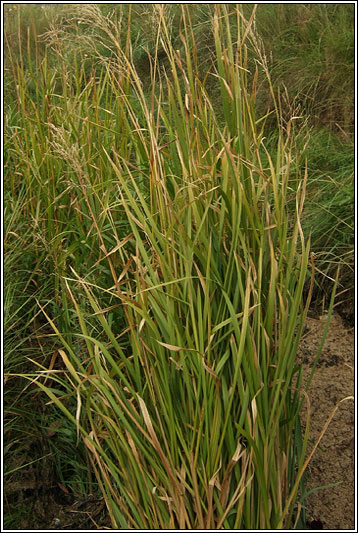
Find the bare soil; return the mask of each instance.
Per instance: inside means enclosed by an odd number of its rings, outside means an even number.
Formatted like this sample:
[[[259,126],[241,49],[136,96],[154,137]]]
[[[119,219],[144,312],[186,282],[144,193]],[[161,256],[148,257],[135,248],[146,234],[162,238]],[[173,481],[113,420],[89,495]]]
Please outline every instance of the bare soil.
[[[307,491],[337,483],[337,486],[318,490],[309,495],[305,503],[308,525],[312,524],[312,529],[350,530],[355,528],[354,517],[355,504],[354,483],[354,460],[355,440],[354,400],[347,400],[340,404],[308,466],[307,474]],[[310,423],[310,433],[313,443],[317,440],[325,424],[338,402],[354,394],[354,329],[346,327],[338,314],[334,314],[331,320],[326,341],[308,392],[311,412]],[[299,358],[302,362],[305,380],[309,376],[314,358],[321,341],[327,317],[307,318],[306,330],[300,344]]]

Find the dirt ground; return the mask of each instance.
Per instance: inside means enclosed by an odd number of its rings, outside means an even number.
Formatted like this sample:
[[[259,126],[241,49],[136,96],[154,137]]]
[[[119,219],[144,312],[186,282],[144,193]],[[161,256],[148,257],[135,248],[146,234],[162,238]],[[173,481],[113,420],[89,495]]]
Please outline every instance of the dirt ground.
[[[307,519],[312,529],[354,530],[355,525],[354,521],[355,509],[354,479],[355,471],[354,464],[355,436],[354,401],[348,400],[341,403],[326,431],[307,469],[307,491],[316,488],[338,483],[340,485],[316,491],[307,497],[306,508]],[[313,441],[317,440],[328,418],[339,401],[354,394],[354,329],[345,326],[342,319],[338,314],[334,314],[331,319],[327,338],[309,390],[309,395],[311,406],[311,437]],[[300,344],[299,358],[303,364],[304,380],[309,375],[315,355],[322,337],[327,317],[322,316],[317,318],[308,318],[304,335]]]

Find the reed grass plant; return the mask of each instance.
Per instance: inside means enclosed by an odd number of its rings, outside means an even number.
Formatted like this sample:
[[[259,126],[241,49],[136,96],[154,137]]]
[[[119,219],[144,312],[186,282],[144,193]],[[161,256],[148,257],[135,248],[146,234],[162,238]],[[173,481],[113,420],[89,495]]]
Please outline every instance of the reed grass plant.
[[[303,301],[303,291],[310,262],[310,238],[304,238],[301,223],[307,176],[296,163],[293,119],[282,121],[264,55],[253,30],[255,8],[245,19],[239,5],[214,5],[211,27],[215,58],[205,74],[201,72],[189,6],[180,6],[181,53],[173,44],[167,5],[153,4],[154,51],[148,54],[151,92],[145,92],[134,63],[130,24],[125,28],[93,4],[78,6],[67,18],[72,37],[78,20],[92,30],[83,42],[92,51],[90,68],[82,46],[68,55],[68,36],[54,25],[44,36],[56,58],[56,71],[47,51],[26,75],[17,61],[10,59],[17,90],[16,124],[7,124],[8,154],[17,171],[11,173],[9,188],[19,195],[19,172],[26,196],[20,211],[35,225],[42,248],[38,261],[46,266],[54,290],[36,301],[52,330],[43,342],[54,342],[60,370],[34,360],[37,370],[24,375],[47,395],[49,403],[72,422],[79,442],[83,443],[114,528],[155,529],[290,529],[300,524],[302,485],[309,432],[309,415],[303,435],[300,426],[300,413],[306,396],[296,356],[311,294]],[[268,151],[265,138],[265,118],[254,114],[257,86],[262,75],[270,84],[278,132],[276,145]],[[248,70],[247,43],[257,51],[256,68]],[[216,84],[221,103],[212,100],[206,85]]]

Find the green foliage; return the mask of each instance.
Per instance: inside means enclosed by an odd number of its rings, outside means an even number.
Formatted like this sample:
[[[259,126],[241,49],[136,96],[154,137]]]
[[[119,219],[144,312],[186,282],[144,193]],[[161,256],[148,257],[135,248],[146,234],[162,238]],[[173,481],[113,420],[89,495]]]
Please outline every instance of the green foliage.
[[[340,138],[325,129],[310,135],[310,142],[307,148],[307,156],[310,163],[310,178],[306,204],[302,221],[304,232],[311,232],[312,248],[315,253],[315,261],[317,269],[316,282],[318,286],[315,296],[316,305],[321,306],[329,297],[336,274],[337,265],[340,265],[340,297],[336,303],[338,309],[347,320],[352,320],[354,310],[354,162],[352,156],[353,146],[351,142]]]
[[[251,6],[171,5],[85,4],[42,8],[30,5],[6,6],[6,26],[5,201],[6,340],[5,369],[8,382],[5,432],[8,438],[9,469],[28,453],[24,447],[28,406],[35,435],[54,456],[59,480],[74,492],[101,490],[114,527],[151,528],[276,528],[293,526],[299,515],[294,506],[304,492],[304,463],[308,434],[300,435],[300,371],[294,362],[308,304],[301,301],[309,262],[309,232],[319,269],[333,278],[332,258],[342,257],[352,266],[352,176],[349,99],[340,101],[332,80],[339,75],[338,58],[347,53],[345,80],[349,89],[351,33],[347,30],[343,44],[335,36],[336,23],[350,28],[349,9],[330,6],[258,6],[255,18]],[[293,117],[308,110],[319,119],[324,94],[331,117],[338,122],[342,137],[328,130],[310,132]],[[254,25],[268,44],[271,37],[273,57],[267,60]],[[310,57],[306,77],[292,75]],[[56,426],[56,438],[43,441],[43,432]],[[276,88],[283,82],[288,87],[277,96]],[[302,19],[302,33],[296,30],[298,14]],[[11,472],[13,484],[22,470]],[[307,184],[308,200],[302,208]],[[270,21],[268,34],[262,25]]]
[[[299,99],[302,113],[310,114],[311,122],[316,126],[322,124],[335,131],[343,130],[349,135],[353,135],[354,119],[354,78],[352,74],[354,70],[354,4],[263,4],[258,7],[256,20],[257,30],[264,44],[269,63],[269,68],[274,87],[286,86],[291,99]]]

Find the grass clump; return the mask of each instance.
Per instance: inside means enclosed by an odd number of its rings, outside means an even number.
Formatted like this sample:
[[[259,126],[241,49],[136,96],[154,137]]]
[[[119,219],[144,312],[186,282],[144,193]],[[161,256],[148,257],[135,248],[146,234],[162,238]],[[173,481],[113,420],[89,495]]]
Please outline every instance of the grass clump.
[[[48,46],[32,60],[29,40],[26,71],[14,55],[8,58],[17,98],[8,102],[6,133],[9,195],[19,196],[15,220],[36,226],[38,238],[31,248],[31,261],[40,277],[45,270],[50,285],[37,287],[27,304],[30,313],[47,318],[36,337],[45,358],[31,358],[32,370],[20,372],[9,360],[8,375],[19,374],[46,393],[54,420],[65,415],[61,440],[83,445],[99,490],[103,494],[113,528],[154,529],[288,529],[300,524],[302,485],[310,425],[302,436],[299,418],[305,394],[295,356],[312,292],[302,301],[309,266],[310,238],[305,239],[301,224],[308,173],[297,162],[293,117],[283,117],[269,76],[267,62],[254,32],[255,8],[245,18],[239,6],[212,6],[204,28],[210,29],[206,42],[211,52],[203,70],[200,30],[188,7],[156,5],[151,7],[151,33],[136,51],[136,14],[126,7],[112,13],[105,6],[81,5],[60,13],[61,27],[53,21],[42,37]],[[275,142],[268,144],[265,127],[267,115],[256,117],[257,91],[263,76],[269,88],[277,130]],[[9,239],[14,233],[8,221],[9,260],[20,261]],[[146,76],[141,69],[142,52],[146,57]],[[59,464],[63,484],[67,466]],[[25,285],[30,286],[31,275],[28,268]],[[9,303],[15,289],[9,283]],[[257,57],[249,58],[248,44]],[[86,484],[80,474],[77,486]]]
[[[274,528],[293,524],[297,518],[294,507],[304,455],[293,437],[301,402],[299,370],[295,368],[296,351],[307,307],[301,305],[310,245],[305,244],[300,224],[306,180],[298,185],[296,211],[289,215],[286,209],[291,179],[301,180],[289,172],[292,157],[289,131],[281,132],[273,158],[267,153],[268,167],[263,167],[259,152],[265,145],[254,112],[255,90],[249,91],[245,41],[250,34],[253,17],[246,23],[239,9],[216,8],[212,23],[217,60],[207,75],[214,76],[220,86],[224,124],[219,121],[198,72],[190,16],[186,8],[182,8],[182,31],[186,41],[183,57],[172,47],[164,8],[156,6],[157,46],[165,50],[169,69],[159,72],[157,54],[152,59],[152,97],[146,98],[129,53],[118,46],[116,60],[107,60],[98,90],[105,94],[107,83],[121,107],[110,111],[108,121],[116,121],[122,131],[122,141],[98,139],[96,147],[84,140],[73,119],[88,99],[83,92],[75,92],[68,131],[49,125],[57,155],[52,163],[56,168],[65,157],[74,188],[78,187],[81,216],[85,209],[94,229],[91,251],[98,245],[108,262],[112,277],[111,288],[89,281],[72,267],[75,278],[61,276],[80,322],[81,334],[64,335],[44,310],[64,346],[60,352],[77,400],[76,415],[69,411],[57,393],[37,379],[37,383],[74,423],[85,443],[114,527],[153,528]],[[101,304],[100,292],[109,292],[113,303],[124,309],[123,331],[116,337]],[[127,222],[128,234],[111,249],[106,241],[107,230],[116,235],[113,214],[117,207]],[[94,8],[82,8],[81,17],[97,21],[111,38],[117,39],[106,19]],[[118,201],[103,208],[104,176],[110,177]],[[98,102],[92,93],[93,122],[87,133],[98,131]],[[74,338],[84,338],[87,355],[77,352]],[[88,316],[89,310],[78,299],[86,300],[98,322]],[[95,157],[96,178],[92,179],[91,156]],[[117,267],[111,260],[118,254]]]

